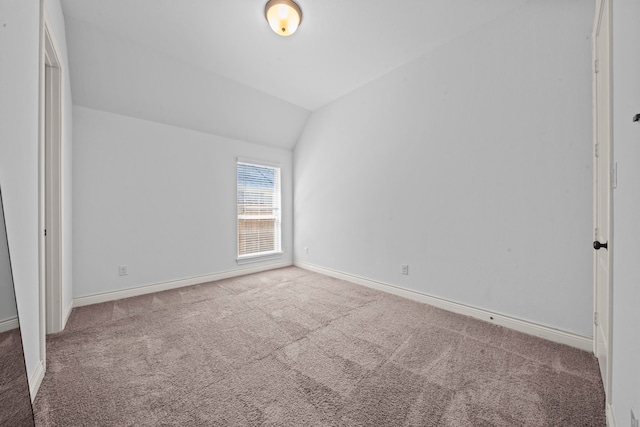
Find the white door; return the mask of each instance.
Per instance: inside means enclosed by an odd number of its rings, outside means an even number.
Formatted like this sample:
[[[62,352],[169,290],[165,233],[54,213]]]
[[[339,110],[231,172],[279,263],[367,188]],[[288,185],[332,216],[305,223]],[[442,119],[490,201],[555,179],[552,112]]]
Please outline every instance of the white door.
[[[594,166],[594,312],[594,352],[598,359],[608,404],[611,398],[612,302],[612,277],[611,273],[612,259],[612,176],[611,160],[612,156],[611,107],[611,0],[598,0],[597,5],[596,18],[594,28]]]

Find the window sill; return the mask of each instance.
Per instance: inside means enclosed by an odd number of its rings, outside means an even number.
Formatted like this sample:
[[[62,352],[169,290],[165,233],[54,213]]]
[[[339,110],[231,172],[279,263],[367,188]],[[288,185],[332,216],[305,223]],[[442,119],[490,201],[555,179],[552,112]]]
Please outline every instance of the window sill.
[[[261,253],[260,254],[250,255],[239,257],[237,259],[237,264],[241,265],[242,264],[246,264],[253,263],[270,260],[272,259],[276,259],[280,258],[284,253],[280,251],[275,252]]]

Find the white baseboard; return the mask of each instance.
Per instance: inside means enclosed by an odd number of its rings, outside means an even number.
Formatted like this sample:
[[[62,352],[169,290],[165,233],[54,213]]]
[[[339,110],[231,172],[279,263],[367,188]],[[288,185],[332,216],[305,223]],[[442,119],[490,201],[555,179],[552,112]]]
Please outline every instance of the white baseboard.
[[[32,404],[35,399],[38,391],[41,385],[44,378],[45,372],[44,363],[41,359],[38,363],[33,373],[29,378],[29,387]]]
[[[614,414],[613,409],[610,403],[606,403],[606,421],[607,427],[616,427],[616,422]]]
[[[330,269],[303,262],[298,260],[294,260],[295,266],[323,274],[396,295],[421,302],[452,312],[472,317],[531,335],[537,336],[555,342],[571,346],[589,352],[593,352],[593,343],[592,339],[523,320],[507,316],[440,298],[419,292],[410,290],[393,285]]]
[[[72,307],[78,307],[100,303],[152,293],[173,289],[229,278],[290,266],[293,264],[290,260],[282,262],[237,269],[208,275],[194,277],[178,280],[149,285],[88,296],[75,298],[72,303]]]
[[[0,333],[9,331],[15,329],[19,327],[19,322],[17,317],[7,319],[3,320],[0,321]]]

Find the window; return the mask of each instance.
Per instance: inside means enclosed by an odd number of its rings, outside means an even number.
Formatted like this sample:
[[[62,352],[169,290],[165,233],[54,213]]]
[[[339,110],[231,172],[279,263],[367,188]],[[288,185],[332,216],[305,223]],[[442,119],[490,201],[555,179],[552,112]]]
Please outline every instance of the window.
[[[272,254],[279,254],[281,250],[281,221],[280,168],[246,162],[239,160],[237,164],[237,198],[238,260]]]

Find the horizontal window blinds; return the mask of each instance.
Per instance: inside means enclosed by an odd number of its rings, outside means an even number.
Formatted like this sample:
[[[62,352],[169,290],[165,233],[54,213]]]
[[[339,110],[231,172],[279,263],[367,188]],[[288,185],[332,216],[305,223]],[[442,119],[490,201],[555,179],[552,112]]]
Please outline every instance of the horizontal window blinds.
[[[280,214],[281,195],[280,168],[247,163],[237,162],[237,204],[238,226],[238,257],[280,252]]]

